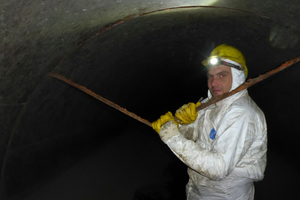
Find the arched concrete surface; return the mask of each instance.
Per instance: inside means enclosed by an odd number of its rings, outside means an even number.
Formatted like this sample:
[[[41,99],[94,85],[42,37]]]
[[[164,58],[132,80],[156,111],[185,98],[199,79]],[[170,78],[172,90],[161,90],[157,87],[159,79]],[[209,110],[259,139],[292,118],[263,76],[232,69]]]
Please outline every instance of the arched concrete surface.
[[[232,0],[216,1],[167,1],[107,0],[97,1],[93,0],[45,1],[32,1],[1,1],[1,24],[0,107],[0,158],[1,174],[0,199],[142,199],[141,194],[153,195],[148,199],[184,199],[184,189],[187,179],[186,168],[166,147],[151,128],[132,119],[56,79],[47,76],[48,72],[53,71],[63,75],[124,107],[149,121],[153,121],[168,110],[173,112],[183,104],[206,96],[206,85],[205,74],[201,67],[201,62],[214,46],[223,43],[230,44],[240,49],[245,55],[249,69],[249,77],[253,78],[278,66],[288,60],[300,55],[299,40],[300,32],[298,8],[300,4],[297,0],[283,1],[263,1],[256,0],[245,2]],[[298,133],[299,93],[298,73],[300,74],[299,63],[288,69],[250,88],[249,93],[265,113],[268,122],[269,138],[268,164],[264,180],[256,184],[256,199],[295,199],[297,195],[298,167]]]

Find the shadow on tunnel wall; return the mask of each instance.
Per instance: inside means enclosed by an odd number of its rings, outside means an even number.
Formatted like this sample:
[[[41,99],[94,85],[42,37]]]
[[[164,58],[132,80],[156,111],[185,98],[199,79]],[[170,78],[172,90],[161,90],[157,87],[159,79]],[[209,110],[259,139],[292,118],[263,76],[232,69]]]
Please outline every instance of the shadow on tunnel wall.
[[[2,173],[1,186],[1,199],[128,199],[184,199],[184,186],[187,181],[186,169],[162,143],[150,127],[146,127],[73,88],[51,77],[45,77],[30,97],[14,129],[6,155]],[[206,97],[206,81],[205,72],[198,66],[216,44],[227,43],[241,49],[246,56],[250,72],[249,77],[255,77],[298,55],[299,50],[294,32],[274,22],[252,13],[218,8],[194,8],[170,10],[138,17],[116,26],[91,38],[56,66],[54,71],[65,76],[126,108],[142,117],[152,121],[169,110],[173,111],[186,102],[197,101],[201,96]],[[297,117],[290,118],[300,110],[287,105],[296,105],[299,98],[297,92],[291,92],[299,87],[297,80],[298,69],[293,68],[249,90],[250,94],[266,114],[269,130],[269,158],[265,181],[257,183],[256,199],[265,199],[269,197],[293,197],[298,190],[290,181],[289,177],[299,177],[294,159],[298,155],[293,150],[296,145],[296,140],[282,144],[283,132],[292,133],[297,123]],[[283,181],[289,183],[284,186],[289,188],[290,193],[270,193]],[[278,173],[282,169],[289,170],[288,176]],[[281,105],[283,95],[285,106]]]

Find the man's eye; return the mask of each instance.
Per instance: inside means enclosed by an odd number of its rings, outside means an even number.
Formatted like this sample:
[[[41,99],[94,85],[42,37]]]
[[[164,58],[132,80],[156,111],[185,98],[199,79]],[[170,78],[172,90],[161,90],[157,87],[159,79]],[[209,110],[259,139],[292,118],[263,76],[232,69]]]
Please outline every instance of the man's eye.
[[[220,76],[221,78],[225,77],[225,74],[221,74]]]

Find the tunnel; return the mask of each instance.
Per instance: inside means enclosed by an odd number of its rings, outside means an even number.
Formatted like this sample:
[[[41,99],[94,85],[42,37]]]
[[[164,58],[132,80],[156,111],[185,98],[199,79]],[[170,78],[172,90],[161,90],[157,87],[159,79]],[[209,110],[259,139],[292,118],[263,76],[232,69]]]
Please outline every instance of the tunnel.
[[[201,63],[218,44],[227,44],[236,47],[244,54],[249,71],[248,78],[255,78],[300,55],[299,39],[300,35],[299,12],[300,2],[296,0],[250,1],[226,0],[165,0],[97,0],[7,1],[1,0],[1,37],[0,54],[1,58],[0,129],[0,200],[60,200],[64,199],[81,200],[128,200],[152,200],[185,199],[185,186],[188,180],[187,168],[167,147],[152,128],[50,75],[50,71],[61,75],[151,122],[155,120],[168,111],[174,112],[185,103],[196,102],[207,95],[207,85],[206,74]],[[247,89],[249,94],[265,114],[268,127],[268,159],[264,180],[255,183],[255,199],[297,199],[300,174],[298,168],[299,115],[300,86],[299,82],[300,64],[295,64]]]

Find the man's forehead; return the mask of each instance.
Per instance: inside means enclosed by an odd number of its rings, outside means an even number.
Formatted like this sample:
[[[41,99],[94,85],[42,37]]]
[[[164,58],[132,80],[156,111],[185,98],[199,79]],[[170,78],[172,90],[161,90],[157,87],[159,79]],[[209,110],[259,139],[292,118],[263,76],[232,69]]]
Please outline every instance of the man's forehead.
[[[224,73],[231,73],[231,68],[229,66],[223,65],[219,65],[217,66],[213,66],[209,67],[208,72],[206,73],[211,74],[218,74],[223,72]]]

